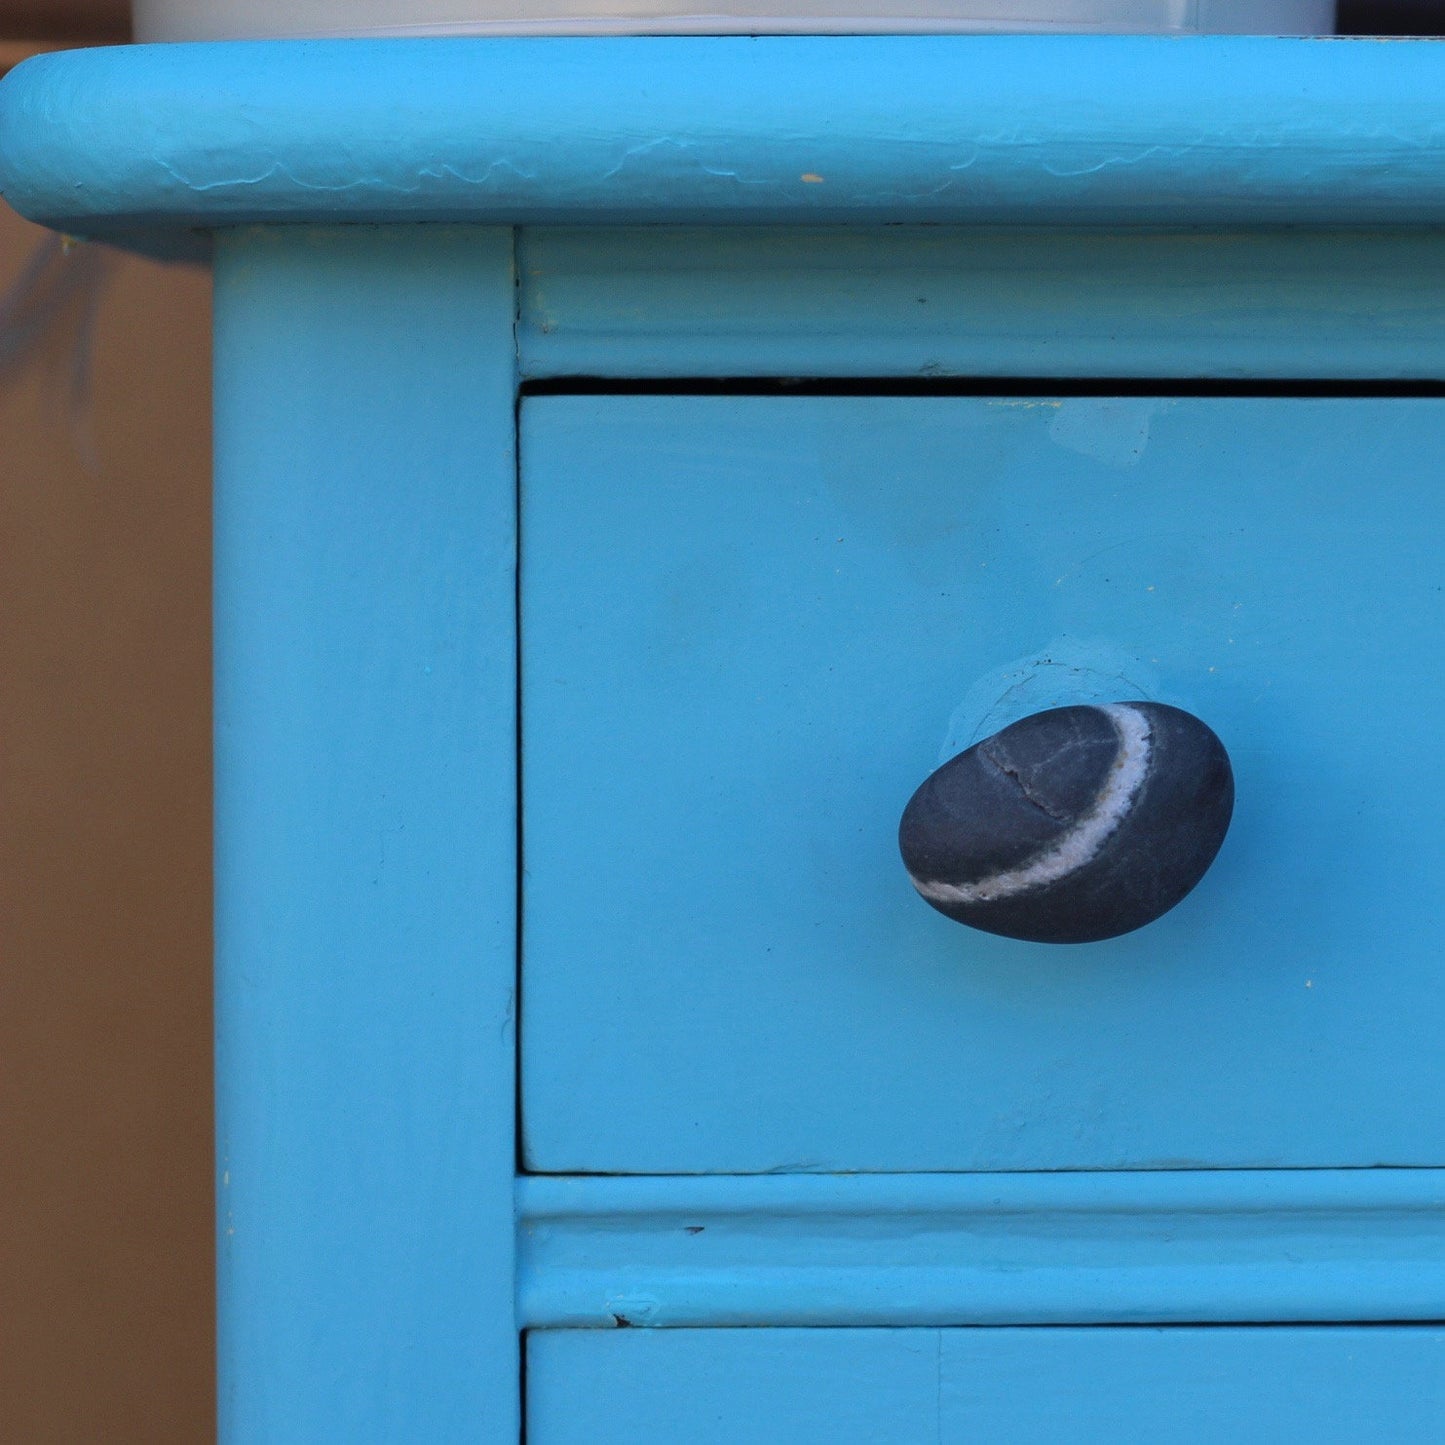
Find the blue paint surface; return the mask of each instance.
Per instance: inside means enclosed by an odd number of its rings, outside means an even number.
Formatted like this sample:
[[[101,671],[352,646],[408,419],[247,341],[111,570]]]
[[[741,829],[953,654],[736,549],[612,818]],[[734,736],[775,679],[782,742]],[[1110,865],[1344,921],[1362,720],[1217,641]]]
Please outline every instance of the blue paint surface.
[[[512,1304],[513,1038],[515,857],[511,249],[507,233],[435,231],[423,235],[381,231],[249,233],[226,241],[217,271],[216,574],[217,1008],[221,1438],[230,1444],[509,1439],[518,1421],[517,1346]]]
[[[651,1440],[707,1445],[943,1445],[1055,1445],[1059,1442],[1169,1441],[1185,1445],[1288,1445],[1313,1439],[1346,1445],[1436,1440],[1445,1410],[1445,1331],[1437,1329],[1178,1329],[643,1331],[539,1332],[528,1337],[529,1442],[539,1445],[609,1445]]]
[[[560,227],[529,229],[520,234],[521,323],[518,336],[523,375],[530,377],[984,376],[1286,378],[1437,377],[1445,373],[1445,239],[1438,230],[1182,229],[1075,229],[1064,227],[818,227],[799,224],[788,228]]]
[[[523,423],[523,611],[526,828],[523,1119],[528,1165],[545,1171],[994,1170],[1438,1164],[1445,1156],[1445,1080],[1440,811],[1444,528],[1437,460],[1445,403],[1432,400],[551,397],[526,402]],[[914,787],[937,763],[991,673],[1006,709],[1012,668],[1114,658],[1120,697],[1149,693],[1209,721],[1232,752],[1239,791],[1234,827],[1212,872],[1176,910],[1138,934],[1070,950],[996,939],[950,924],[916,899],[896,855],[896,819]]]
[[[875,36],[870,37],[481,39],[252,42],[118,48],[28,59],[0,87],[0,190],[22,214],[83,234],[145,240],[158,232],[256,222],[466,220],[491,223],[952,221],[1105,224],[1438,224],[1445,215],[1445,153],[1437,143],[1445,55],[1432,45],[1376,45],[1223,37],[1185,41],[1147,37]]]
[[[1438,1321],[1445,1312],[1445,1170],[1058,1171],[1000,1174],[529,1177],[519,1181],[519,1314],[527,1328],[590,1327],[797,1326],[817,1327],[1042,1324]]]
[[[525,405],[523,615],[526,820],[516,817],[514,406],[518,344],[527,375],[1436,377],[1441,373],[1442,49],[1228,39],[850,38],[389,41],[137,47],[34,58],[0,84],[0,192],[35,220],[146,250],[203,253],[217,231],[217,972],[221,1438],[241,1442],[515,1440],[519,1425],[518,1326],[531,1326],[531,1440],[1251,1440],[1435,1438],[1442,1412],[1441,1332],[1421,1329],[930,1329],[920,1323],[1440,1318],[1437,1178],[1354,1166],[1445,1164],[1439,724],[1445,540],[1437,462],[1445,401],[1033,397],[997,400],[554,398]],[[1194,709],[1226,738],[1240,779],[1235,833],[1199,892],[1142,935],[1063,953],[962,932],[913,898],[892,845],[898,809],[936,761],[1026,709],[1075,698],[1154,697]],[[525,820],[524,1156],[537,1170],[688,1174],[918,1171],[889,1178],[514,1179],[517,825]],[[384,222],[534,225],[518,298],[510,232]],[[558,1325],[857,1325],[898,1329],[555,1329]]]

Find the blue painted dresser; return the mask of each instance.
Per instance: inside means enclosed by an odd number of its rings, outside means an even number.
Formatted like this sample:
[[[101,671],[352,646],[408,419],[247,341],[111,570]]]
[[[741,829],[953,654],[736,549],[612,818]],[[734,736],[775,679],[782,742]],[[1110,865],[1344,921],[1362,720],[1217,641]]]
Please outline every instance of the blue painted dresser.
[[[163,255],[213,255],[216,275],[217,1039],[221,1430],[225,1442],[673,1442],[1432,1441],[1445,1436],[1445,763],[1445,51],[1341,41],[878,38],[374,41],[145,47],[30,60],[0,87],[0,181],[17,208],[62,230]],[[1107,943],[1051,948],[969,932],[923,906],[896,857],[898,812],[938,762],[1020,714],[1063,702],[1139,699],[1182,705],[1215,727],[1235,760],[1237,815],[1219,860],[1196,891],[1158,923]]]

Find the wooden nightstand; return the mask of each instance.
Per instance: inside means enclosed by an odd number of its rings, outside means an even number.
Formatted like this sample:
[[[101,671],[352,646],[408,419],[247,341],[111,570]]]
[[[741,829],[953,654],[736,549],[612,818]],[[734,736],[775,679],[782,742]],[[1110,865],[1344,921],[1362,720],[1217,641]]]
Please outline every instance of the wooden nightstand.
[[[149,251],[215,246],[217,311],[216,700],[222,1431],[228,1442],[512,1439],[520,1426],[524,1331],[530,1441],[1432,1440],[1445,1407],[1445,1076],[1440,718],[1445,695],[1445,466],[1445,51],[1341,42],[803,38],[239,44],[94,52],[29,61],[0,90],[5,194],[38,220]],[[1074,699],[1173,702],[1210,721],[1234,756],[1238,811],[1218,862],[1186,902],[1144,931],[1075,949],[1021,943],[959,929],[916,899],[895,853],[898,811],[927,772],[1008,715]]]

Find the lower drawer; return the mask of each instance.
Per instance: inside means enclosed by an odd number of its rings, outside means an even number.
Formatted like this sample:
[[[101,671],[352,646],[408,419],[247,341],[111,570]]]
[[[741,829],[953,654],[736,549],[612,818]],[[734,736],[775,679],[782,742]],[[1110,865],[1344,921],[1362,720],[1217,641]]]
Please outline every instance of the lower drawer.
[[[1421,1442],[1439,1440],[1445,1413],[1445,1329],[1418,1327],[1143,1328],[779,1329],[540,1331],[528,1336],[528,1445],[605,1445],[647,1441],[716,1445],[960,1445],[964,1442],[1166,1441],[1186,1442]]]

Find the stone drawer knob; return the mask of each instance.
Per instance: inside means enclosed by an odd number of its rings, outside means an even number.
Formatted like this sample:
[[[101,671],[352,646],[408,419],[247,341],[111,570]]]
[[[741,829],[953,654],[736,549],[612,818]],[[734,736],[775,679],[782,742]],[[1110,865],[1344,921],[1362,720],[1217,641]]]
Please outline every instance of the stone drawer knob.
[[[1205,874],[1223,842],[1233,807],[1233,777],[1228,755],[1215,733],[1194,715],[1163,703],[1123,702],[1055,708],[1025,717],[941,765],[914,793],[900,820],[900,848],[909,874],[920,896],[948,917],[984,931],[1035,942],[1082,943],[1115,937],[1149,924],[1183,899]]]

